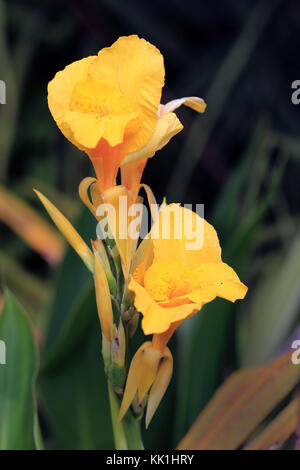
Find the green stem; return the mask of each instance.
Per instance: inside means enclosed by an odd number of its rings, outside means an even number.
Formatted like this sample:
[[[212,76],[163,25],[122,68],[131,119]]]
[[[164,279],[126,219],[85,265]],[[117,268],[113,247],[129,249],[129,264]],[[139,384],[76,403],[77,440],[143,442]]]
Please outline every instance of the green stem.
[[[132,413],[129,411],[120,423],[117,422],[120,408],[119,401],[110,383],[108,383],[109,398],[110,404],[112,423],[114,437],[116,450],[142,450],[144,449],[142,440],[141,436],[140,425],[140,421],[133,417]]]
[[[128,450],[127,440],[123,420],[119,423],[117,422],[119,413],[119,405],[118,400],[114,392],[110,383],[108,381],[108,386],[110,406],[112,423],[114,437],[116,450]]]
[[[126,415],[123,419],[124,423],[124,427],[126,431],[127,438],[128,444],[128,449],[131,450],[144,450],[141,433],[141,421],[135,418],[132,414],[130,410],[129,410]]]

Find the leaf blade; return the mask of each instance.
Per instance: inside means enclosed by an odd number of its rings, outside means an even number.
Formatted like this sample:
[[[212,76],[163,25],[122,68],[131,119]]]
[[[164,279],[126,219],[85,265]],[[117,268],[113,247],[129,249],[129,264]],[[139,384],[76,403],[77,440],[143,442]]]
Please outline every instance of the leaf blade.
[[[201,413],[188,433],[179,444],[178,449],[208,449],[212,450],[235,449],[242,445],[253,431],[294,387],[299,381],[300,370],[291,361],[291,352],[280,357],[271,363],[264,366],[243,369],[232,374],[218,390],[205,408]]]
[[[5,342],[6,348],[6,365],[0,365],[0,449],[4,450],[19,450],[34,449],[36,446],[35,442],[34,429],[36,417],[36,413],[34,393],[34,386],[37,370],[37,353],[32,332],[25,314],[10,292],[6,290],[3,309],[0,318],[0,337]]]

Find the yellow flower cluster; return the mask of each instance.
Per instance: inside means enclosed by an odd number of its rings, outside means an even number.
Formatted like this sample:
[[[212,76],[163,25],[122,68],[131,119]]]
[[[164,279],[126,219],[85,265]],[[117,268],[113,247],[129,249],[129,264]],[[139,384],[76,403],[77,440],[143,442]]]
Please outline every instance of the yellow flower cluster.
[[[97,218],[96,209],[99,204],[108,202],[117,208],[120,196],[124,196],[132,203],[138,200],[142,174],[147,161],[183,128],[174,111],[183,104],[201,113],[205,111],[206,105],[202,98],[192,97],[177,99],[164,105],[160,104],[165,72],[163,58],[158,49],[145,40],[134,35],[119,38],[112,46],[101,50],[96,56],[91,56],[68,65],[63,71],[58,72],[48,87],[48,101],[50,110],[58,126],[67,139],[88,155],[94,167],[96,178],[87,178],[82,181],[79,190],[81,198]],[[135,309],[143,314],[142,327],[146,335],[153,335],[152,341],[145,342],[136,353],[131,363],[121,406],[119,420],[123,417],[135,398],[140,403],[148,396],[146,419],[148,425],[172,377],[173,360],[167,344],[175,330],[183,321],[198,312],[204,305],[219,296],[230,301],[244,298],[247,288],[239,279],[233,269],[222,261],[220,244],[215,229],[207,222],[196,214],[175,204],[163,206],[147,238],[143,240],[137,250],[134,240],[121,240],[116,231],[113,236],[121,261],[125,283],[123,292],[131,292]],[[111,271],[106,249],[99,240],[93,244],[94,254],[61,213],[44,196],[37,192],[42,202],[58,227],[94,275],[98,310],[104,341],[109,350],[112,339],[112,331],[116,331],[111,297],[115,281]],[[202,236],[200,245],[193,249],[189,249],[195,225]],[[150,203],[155,200],[149,187],[144,185]],[[119,168],[121,172],[121,185],[116,186],[116,179]],[[165,238],[164,231],[166,217],[169,233]],[[120,364],[120,353],[114,345],[114,355],[118,354]],[[176,220],[181,220],[179,229]],[[120,312],[125,307],[121,303]]]

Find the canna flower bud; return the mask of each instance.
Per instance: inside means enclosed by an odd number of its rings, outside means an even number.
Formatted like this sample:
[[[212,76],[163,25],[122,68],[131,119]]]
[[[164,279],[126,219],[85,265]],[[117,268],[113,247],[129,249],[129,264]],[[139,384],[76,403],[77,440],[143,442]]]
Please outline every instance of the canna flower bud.
[[[94,256],[94,277],[96,297],[98,314],[101,326],[102,333],[107,343],[111,343],[111,329],[113,325],[113,312],[108,282],[101,262],[99,258],[97,253],[95,251]]]
[[[137,400],[140,405],[149,391],[146,415],[146,427],[148,427],[151,420],[168,386],[172,375],[173,365],[172,355],[166,346],[163,351],[153,346],[151,342],[147,341],[141,346],[135,354],[131,362],[128,375],[124,394],[120,410],[119,419],[120,422],[137,395]]]
[[[129,273],[133,256],[137,245],[140,227],[140,222],[142,214],[141,209],[136,215],[136,209],[138,212],[138,206],[134,204],[142,202],[142,198],[136,198],[135,194],[124,187],[119,185],[109,189],[101,194],[102,203],[98,206],[96,214],[103,228],[107,224],[116,244],[118,253],[121,259],[122,268],[125,280],[128,278]],[[135,224],[133,228],[132,223]]]

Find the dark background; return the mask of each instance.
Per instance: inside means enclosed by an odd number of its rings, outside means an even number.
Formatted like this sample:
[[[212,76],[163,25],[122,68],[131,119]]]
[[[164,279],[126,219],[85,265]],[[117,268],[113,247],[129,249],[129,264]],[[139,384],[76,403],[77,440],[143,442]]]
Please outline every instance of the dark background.
[[[298,137],[299,109],[291,103],[291,83],[298,78],[299,68],[297,59],[299,44],[300,6],[296,0],[280,1],[181,1],[171,0],[146,2],[109,0],[105,1],[20,1],[7,2],[8,42],[13,48],[23,32],[23,63],[28,56],[22,79],[22,93],[18,118],[18,134],[13,146],[6,181],[14,183],[31,172],[38,172],[41,178],[49,182],[49,171],[56,186],[75,195],[78,182],[90,169],[84,167],[86,157],[82,155],[73,158],[73,178],[65,176],[67,163],[60,156],[67,151],[71,154],[70,146],[57,131],[47,108],[46,87],[57,71],[73,61],[88,55],[96,54],[99,49],[113,43],[120,35],[137,34],[154,43],[164,55],[166,70],[166,83],[163,93],[163,102],[191,94],[206,98],[208,106],[206,116],[198,120],[202,130],[207,121],[214,120],[209,139],[201,153],[194,147],[191,157],[186,150],[182,157],[179,151],[188,137],[194,114],[185,108],[178,111],[186,129],[177,137],[148,164],[144,179],[148,181],[160,200],[166,194],[169,200],[183,199],[187,202],[203,202],[210,208],[225,181],[244,150],[258,119],[265,117],[274,131]],[[286,177],[286,194],[293,210],[299,209],[297,181],[300,169],[291,164]],[[233,48],[241,46],[223,73],[221,67]],[[176,170],[180,154],[183,160],[179,168],[186,172],[185,180],[177,183],[182,175]],[[210,92],[217,79],[218,81],[211,96]],[[193,167],[186,170],[192,159]],[[170,182],[166,191],[166,181]]]

